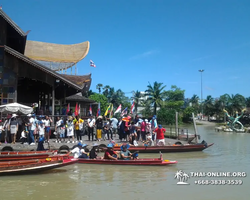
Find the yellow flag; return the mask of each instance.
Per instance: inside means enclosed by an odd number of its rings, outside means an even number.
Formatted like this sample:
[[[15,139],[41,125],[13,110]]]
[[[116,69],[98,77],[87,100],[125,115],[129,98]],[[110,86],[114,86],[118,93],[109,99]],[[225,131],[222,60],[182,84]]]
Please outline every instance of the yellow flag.
[[[110,108],[111,104],[110,104],[107,109],[104,115],[105,116],[107,116],[110,110]]]

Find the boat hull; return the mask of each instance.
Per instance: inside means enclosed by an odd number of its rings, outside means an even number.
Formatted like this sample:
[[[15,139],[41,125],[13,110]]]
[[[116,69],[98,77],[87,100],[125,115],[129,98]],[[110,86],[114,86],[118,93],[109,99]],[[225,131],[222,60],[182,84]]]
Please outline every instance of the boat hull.
[[[5,161],[25,160],[38,159],[44,159],[50,157],[61,157],[65,158],[69,156],[66,154],[57,154],[56,151],[36,151],[38,152],[30,151],[18,151],[16,152],[0,152],[0,162]]]
[[[78,163],[89,164],[97,164],[114,165],[133,165],[156,166],[163,166],[175,164],[178,162],[176,161],[164,161],[160,159],[146,159],[128,160],[118,160],[100,159],[80,159],[82,158],[78,159]]]
[[[72,159],[70,158],[64,159],[57,157],[59,158],[54,158],[49,161],[48,161],[45,159],[36,160],[36,161],[33,160],[36,163],[32,163],[32,160],[29,161],[23,161],[23,163],[21,163],[17,164],[17,161],[13,161],[7,162],[5,166],[3,165],[0,166],[0,176],[7,175],[8,175],[29,174],[34,173],[45,171],[52,169],[53,169],[66,166],[67,165],[73,164],[79,161],[77,160],[79,159]]]
[[[134,151],[138,151],[141,153],[160,153],[158,152],[165,153],[170,153],[185,152],[202,151],[205,149],[206,149],[213,145],[213,142],[212,144],[206,145],[201,144],[195,145],[185,145],[167,146],[147,146],[149,147],[141,146],[130,146],[129,151],[134,152]],[[115,152],[116,151],[120,151],[120,147],[114,147]]]

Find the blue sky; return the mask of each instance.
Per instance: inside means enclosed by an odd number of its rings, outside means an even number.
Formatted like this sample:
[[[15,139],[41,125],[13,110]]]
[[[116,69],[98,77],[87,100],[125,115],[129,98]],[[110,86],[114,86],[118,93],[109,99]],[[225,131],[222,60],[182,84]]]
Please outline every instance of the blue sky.
[[[250,11],[250,0],[244,0],[164,0],[74,0],[70,1],[64,0],[0,0],[0,4],[5,12],[25,31],[31,30],[28,36],[29,40],[66,44],[72,44],[90,40],[90,51],[86,58],[77,64],[79,75],[92,73],[92,82],[91,89],[97,92],[96,87],[98,83],[109,85],[128,93],[134,90],[145,91],[147,84],[155,81],[165,83],[167,91],[173,84],[185,90],[185,95],[188,99],[194,94],[201,95],[201,83],[199,69],[204,69],[203,76],[203,99],[209,94],[216,98],[226,93],[233,94],[240,93],[246,97],[250,97]],[[89,66],[89,59],[94,61],[97,67],[93,68]]]

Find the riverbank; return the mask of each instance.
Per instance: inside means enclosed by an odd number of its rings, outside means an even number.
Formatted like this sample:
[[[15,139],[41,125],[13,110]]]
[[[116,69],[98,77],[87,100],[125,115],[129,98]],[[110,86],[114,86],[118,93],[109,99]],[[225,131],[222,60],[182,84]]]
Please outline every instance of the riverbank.
[[[7,144],[2,143],[0,146],[0,151],[5,147],[7,146],[12,147],[14,151],[36,151],[37,147],[37,142],[36,145],[30,145],[18,143],[14,144],[7,143]],[[71,150],[73,147],[73,146],[77,145],[78,142],[75,141],[74,143],[67,143],[68,140],[65,141],[67,142],[58,143],[57,144],[55,139],[51,139],[49,143],[44,143],[44,148],[47,149],[53,150],[57,150],[63,145],[67,145]],[[103,144],[107,145],[110,141],[109,140],[103,141],[89,141],[87,136],[86,135],[82,137],[82,142],[83,144],[87,144],[90,148],[94,143],[100,144],[98,145]],[[180,140],[178,140],[167,138],[165,138],[165,141],[166,145],[171,145]],[[119,136],[117,134],[116,137],[113,138],[116,143],[120,144]],[[181,141],[184,145],[185,141]]]

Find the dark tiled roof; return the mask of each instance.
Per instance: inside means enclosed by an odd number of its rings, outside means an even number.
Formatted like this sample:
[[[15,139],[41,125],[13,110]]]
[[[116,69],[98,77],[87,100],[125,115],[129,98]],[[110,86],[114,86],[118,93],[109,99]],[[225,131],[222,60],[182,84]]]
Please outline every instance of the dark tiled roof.
[[[71,75],[61,74],[62,77],[64,77],[77,85],[81,87],[84,87],[86,83],[89,86],[87,86],[89,89],[91,82],[91,74],[78,76],[76,75]]]
[[[64,98],[68,101],[78,101],[90,103],[95,103],[95,101],[79,95],[74,95]]]
[[[74,88],[78,90],[82,90],[83,88],[83,86],[78,85],[71,81],[71,80],[65,77],[68,75],[62,75],[50,69],[35,61],[27,57],[11,48],[5,45],[4,48],[5,51],[10,54],[22,60],[27,63],[28,63],[33,66],[47,73],[64,82]],[[89,76],[88,74],[87,76]]]
[[[22,29],[7,15],[1,8],[0,11],[0,16],[4,17],[2,18],[4,19],[22,36],[26,36],[27,34],[28,33],[24,33]]]

